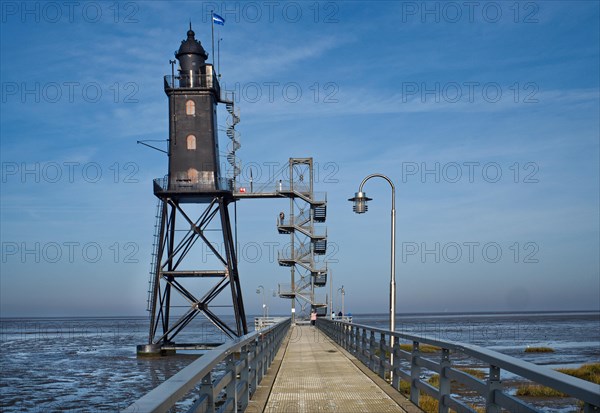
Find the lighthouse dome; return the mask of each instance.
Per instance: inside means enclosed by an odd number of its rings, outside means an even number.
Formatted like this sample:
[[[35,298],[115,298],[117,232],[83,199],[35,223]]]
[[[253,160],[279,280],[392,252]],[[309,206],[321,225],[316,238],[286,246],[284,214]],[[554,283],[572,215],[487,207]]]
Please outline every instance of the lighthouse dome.
[[[191,69],[194,73],[202,66],[204,65],[208,55],[199,41],[195,39],[195,34],[190,25],[190,28],[187,33],[187,39],[182,42],[180,47],[175,56],[180,61],[181,71],[187,72]]]

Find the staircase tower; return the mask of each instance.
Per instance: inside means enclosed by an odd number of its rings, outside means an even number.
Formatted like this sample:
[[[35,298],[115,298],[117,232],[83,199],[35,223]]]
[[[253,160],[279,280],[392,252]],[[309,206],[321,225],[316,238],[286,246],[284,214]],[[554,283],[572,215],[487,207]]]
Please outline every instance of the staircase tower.
[[[277,223],[277,227],[280,234],[289,234],[289,242],[283,250],[278,253],[278,261],[279,265],[290,268],[290,284],[279,284],[279,297],[291,299],[291,307],[292,319],[296,317],[296,303],[300,304],[299,313],[306,317],[311,310],[316,310],[319,315],[325,315],[327,311],[327,304],[316,297],[315,288],[324,287],[327,282],[327,265],[319,261],[318,257],[326,254],[327,244],[327,228],[317,225],[326,221],[327,204],[326,195],[314,193],[314,171],[312,158],[289,158],[289,180],[279,180],[277,191],[279,195],[289,198],[289,215],[280,216]]]

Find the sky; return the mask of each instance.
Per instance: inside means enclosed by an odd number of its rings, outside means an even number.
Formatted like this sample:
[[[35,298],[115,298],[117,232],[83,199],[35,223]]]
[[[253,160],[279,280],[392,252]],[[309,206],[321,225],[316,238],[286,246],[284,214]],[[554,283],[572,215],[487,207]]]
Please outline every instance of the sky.
[[[240,115],[242,177],[266,181],[291,157],[314,157],[317,191],[327,192],[328,266],[333,277],[334,309],[339,310],[339,288],[344,287],[346,311],[387,313],[390,276],[390,186],[380,178],[368,181],[364,189],[371,200],[368,213],[356,216],[349,201],[363,178],[372,173],[387,174],[396,186],[398,313],[481,311],[600,310],[599,142],[600,138],[600,3],[587,1],[473,2],[404,1],[394,2],[172,2],[150,1],[100,2],[1,2],[1,235],[0,316],[40,316],[145,315],[156,202],[151,180],[167,173],[166,155],[135,143],[140,139],[165,140],[168,132],[168,111],[162,76],[171,73],[169,61],[187,33],[189,22],[212,59],[210,12],[214,9],[226,22],[215,28],[222,88],[234,90]],[[275,217],[288,203],[276,200],[241,200],[237,206],[241,282],[247,314],[259,314],[263,298],[255,290],[262,284],[271,313],[289,314],[289,301],[271,296],[280,283],[289,283],[289,269],[279,267],[271,251],[285,246],[287,239],[276,232]],[[226,124],[221,107],[219,125]]]

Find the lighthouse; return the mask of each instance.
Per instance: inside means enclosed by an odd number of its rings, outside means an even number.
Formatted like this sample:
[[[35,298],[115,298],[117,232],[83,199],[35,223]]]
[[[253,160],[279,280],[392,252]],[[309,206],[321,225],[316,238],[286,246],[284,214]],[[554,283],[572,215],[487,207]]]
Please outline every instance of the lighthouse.
[[[148,309],[150,316],[148,344],[138,345],[138,355],[162,354],[184,347],[203,348],[203,343],[178,343],[178,336],[199,314],[230,338],[238,337],[248,333],[239,277],[233,233],[229,213],[229,205],[235,202],[232,183],[234,179],[220,176],[217,113],[217,104],[224,104],[232,117],[235,113],[233,100],[222,99],[218,78],[211,64],[206,63],[208,55],[190,27],[175,56],[179,64],[176,74],[172,65],[171,75],[164,76],[164,90],[168,99],[169,132],[168,147],[168,173],[165,178],[154,179],[153,191],[158,200],[148,296]],[[215,258],[209,263],[197,259],[204,251],[210,251]],[[234,126],[240,120],[238,115],[227,129],[227,135],[235,136]],[[218,251],[213,245],[223,246]],[[232,311],[225,314],[227,307]]]
[[[248,332],[239,274],[235,239],[228,208],[242,199],[289,199],[290,211],[286,218],[281,214],[277,221],[278,233],[290,236],[289,248],[277,255],[279,265],[290,268],[290,284],[279,284],[278,296],[291,300],[290,313],[293,321],[296,315],[296,301],[300,304],[300,315],[315,310],[325,313],[330,305],[316,296],[315,289],[326,286],[328,267],[316,257],[327,253],[327,231],[318,224],[325,222],[327,200],[326,195],[313,191],[314,178],[312,158],[289,158],[288,165],[257,188],[250,182],[249,192],[240,179],[240,165],[235,152],[240,148],[239,132],[235,129],[240,120],[239,113],[234,104],[233,91],[221,91],[218,76],[207,61],[208,55],[191,27],[175,54],[176,61],[171,60],[171,75],[164,76],[164,90],[168,100],[169,133],[168,144],[168,174],[153,181],[154,195],[158,198],[153,249],[147,301],[150,315],[150,326],[147,344],[138,345],[138,355],[167,354],[178,349],[206,348],[209,342],[181,342],[182,338],[198,333],[199,328],[187,328],[198,315],[202,316],[229,338],[240,337]],[[225,134],[230,141],[226,158],[228,165],[225,177],[220,169],[217,112],[218,105],[224,105],[227,113]],[[186,329],[188,335],[179,335]]]

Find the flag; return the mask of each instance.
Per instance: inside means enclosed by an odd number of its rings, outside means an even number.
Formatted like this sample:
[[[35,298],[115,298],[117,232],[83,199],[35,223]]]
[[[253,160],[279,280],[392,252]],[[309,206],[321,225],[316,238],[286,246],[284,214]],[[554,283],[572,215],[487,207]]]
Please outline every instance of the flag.
[[[215,13],[213,13],[212,16],[212,21],[216,24],[220,25],[224,25],[225,21],[226,20],[222,17]]]

